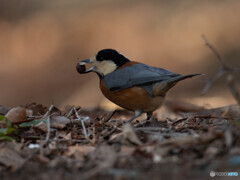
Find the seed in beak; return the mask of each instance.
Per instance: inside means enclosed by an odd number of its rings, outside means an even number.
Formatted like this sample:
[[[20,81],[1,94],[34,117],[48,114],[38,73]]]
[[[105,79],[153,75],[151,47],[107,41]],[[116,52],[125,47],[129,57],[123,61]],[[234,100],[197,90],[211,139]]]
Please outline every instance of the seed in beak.
[[[81,63],[77,63],[76,70],[77,68],[78,73],[82,74],[86,73],[86,66],[84,65],[79,64]]]

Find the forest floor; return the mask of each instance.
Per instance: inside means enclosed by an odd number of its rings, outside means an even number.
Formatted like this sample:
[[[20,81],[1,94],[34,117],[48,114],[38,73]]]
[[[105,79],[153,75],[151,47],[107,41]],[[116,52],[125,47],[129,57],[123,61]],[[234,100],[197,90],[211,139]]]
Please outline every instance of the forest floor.
[[[0,106],[1,122],[0,127],[0,169],[1,179],[35,179],[44,180],[57,179],[61,180],[70,179],[172,179],[210,179],[213,175],[225,178],[227,172],[236,172],[232,175],[238,175],[240,166],[240,111],[239,106],[235,105],[212,109],[207,109],[183,103],[169,103],[168,108],[169,118],[163,119],[152,118],[148,121],[134,121],[131,125],[123,121],[133,116],[132,112],[120,110],[115,113],[98,109],[90,110],[85,110],[78,107],[69,107],[62,111],[53,106],[47,107],[34,103],[15,108]]]

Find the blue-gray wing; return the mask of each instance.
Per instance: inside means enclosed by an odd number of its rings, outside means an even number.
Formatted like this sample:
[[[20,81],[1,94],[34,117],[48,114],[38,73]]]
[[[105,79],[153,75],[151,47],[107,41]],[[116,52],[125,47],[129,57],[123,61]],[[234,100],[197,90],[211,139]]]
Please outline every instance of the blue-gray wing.
[[[120,69],[117,70],[105,76],[104,79],[105,86],[109,89],[113,91],[116,91],[140,85],[147,85],[151,84],[155,82],[159,82],[168,80],[172,78],[180,76],[179,74],[176,74],[167,70],[159,68],[148,66],[144,64],[140,63],[131,66]]]

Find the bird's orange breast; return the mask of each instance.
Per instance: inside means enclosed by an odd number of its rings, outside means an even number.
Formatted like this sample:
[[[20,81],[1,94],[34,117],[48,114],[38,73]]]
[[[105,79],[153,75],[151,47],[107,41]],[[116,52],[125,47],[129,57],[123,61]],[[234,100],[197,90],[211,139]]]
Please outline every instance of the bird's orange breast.
[[[153,97],[143,88],[139,86],[129,88],[117,91],[111,91],[106,87],[104,83],[104,79],[103,78],[100,82],[100,87],[102,92],[106,98],[107,98],[114,103],[126,109],[134,111],[137,110],[141,110],[144,112],[150,112],[155,110],[160,106],[161,106],[165,96],[161,96]]]

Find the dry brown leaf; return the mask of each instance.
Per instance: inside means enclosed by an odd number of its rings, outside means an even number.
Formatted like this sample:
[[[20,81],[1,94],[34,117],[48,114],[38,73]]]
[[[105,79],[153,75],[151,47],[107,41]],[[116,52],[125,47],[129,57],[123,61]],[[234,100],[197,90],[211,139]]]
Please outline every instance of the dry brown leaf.
[[[0,115],[4,115],[7,114],[7,112],[11,109],[4,106],[0,105]]]
[[[71,138],[72,140],[71,132],[68,133],[68,132],[61,130],[57,130],[56,135],[57,138],[61,138],[70,140]]]
[[[141,145],[142,143],[138,138],[133,127],[132,128],[131,124],[127,123],[128,124],[123,125],[123,137],[132,143],[137,145]]]
[[[68,149],[68,153],[67,151],[66,156],[72,156],[78,160],[84,160],[84,156],[88,155],[88,154],[93,152],[95,149],[95,147],[93,146],[86,145],[78,146],[80,145],[76,145],[74,146],[70,146]]]
[[[133,147],[123,145],[121,146],[120,155],[125,156],[133,155],[131,154],[134,152],[135,148]]]
[[[0,149],[0,163],[6,166],[7,167],[11,167],[11,168],[13,171],[19,168],[24,163],[24,159],[15,151],[7,147],[4,147]]]
[[[109,168],[112,168],[116,162],[118,157],[118,155],[117,153],[111,146],[107,145],[101,145],[93,152],[91,158],[97,166],[96,166],[89,171],[83,174],[82,177],[84,179],[90,179],[95,176],[99,173]]]
[[[27,121],[26,114],[26,108],[20,107],[16,107],[14,108],[13,108],[9,111],[8,112],[5,116],[11,123],[15,124],[19,124],[23,122]]]
[[[53,116],[51,119],[51,126],[52,128],[61,129],[65,128],[68,123],[70,123],[70,121],[67,117],[63,116]]]
[[[35,115],[41,115],[46,113],[47,111],[47,107],[44,106],[40,104],[33,103],[25,105],[25,109],[26,108],[30,110],[32,110],[34,116]]]
[[[205,150],[204,154],[206,158],[211,159],[213,158],[219,153],[220,149],[216,147],[212,146],[210,146]]]
[[[233,137],[232,133],[230,129],[228,129],[224,132],[225,142],[226,145],[229,149],[232,145],[233,141]]]
[[[41,122],[34,126],[34,129],[37,129],[43,132],[47,133],[48,130],[47,125],[46,123],[42,122]]]
[[[115,150],[111,146],[107,145],[102,145],[100,146],[93,152],[95,156],[96,160],[96,162],[98,166],[99,169],[104,169],[112,167],[115,163],[117,159],[117,154]]]
[[[37,160],[42,163],[47,164],[50,162],[50,159],[45,156],[41,155],[37,155],[36,157],[36,161]]]

